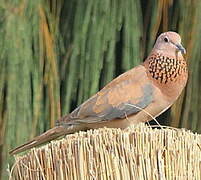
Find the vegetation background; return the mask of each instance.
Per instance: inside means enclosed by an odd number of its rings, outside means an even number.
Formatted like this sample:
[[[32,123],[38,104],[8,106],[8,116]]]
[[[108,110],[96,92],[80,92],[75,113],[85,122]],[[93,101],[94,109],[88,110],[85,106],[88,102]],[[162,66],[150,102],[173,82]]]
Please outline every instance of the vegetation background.
[[[96,92],[115,77],[143,61],[147,56],[151,49],[157,36],[162,32],[172,30],[179,33],[187,50],[187,59],[190,71],[190,75],[187,87],[179,100],[166,114],[159,118],[161,124],[190,129],[197,132],[201,133],[201,124],[198,120],[201,116],[201,74],[201,0],[100,0],[48,0],[0,0],[0,167],[2,179],[8,179],[7,174],[14,158],[8,155],[8,150],[28,140],[54,126],[54,121],[62,115],[66,114]]]

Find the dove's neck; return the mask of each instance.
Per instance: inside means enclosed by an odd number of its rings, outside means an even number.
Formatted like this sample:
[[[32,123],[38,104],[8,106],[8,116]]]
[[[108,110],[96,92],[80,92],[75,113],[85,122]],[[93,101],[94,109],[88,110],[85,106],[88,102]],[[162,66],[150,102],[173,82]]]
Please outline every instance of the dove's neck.
[[[178,92],[178,89],[183,89],[183,88],[186,84],[187,79],[188,75],[187,66],[186,62],[182,56],[173,56],[160,53],[151,53],[144,63],[145,68],[146,66],[148,77],[158,86],[164,86],[167,88],[164,88],[167,93],[175,93],[175,95],[180,94],[180,92]]]

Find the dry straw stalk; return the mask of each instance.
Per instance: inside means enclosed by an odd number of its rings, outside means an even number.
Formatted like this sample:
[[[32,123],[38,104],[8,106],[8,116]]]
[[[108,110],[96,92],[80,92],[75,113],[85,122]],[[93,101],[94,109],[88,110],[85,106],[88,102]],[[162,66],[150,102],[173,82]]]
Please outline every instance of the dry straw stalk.
[[[143,124],[138,124],[140,125],[130,127],[126,130],[114,129],[109,129],[105,128],[96,130],[90,130],[86,132],[81,132],[67,136],[60,140],[54,141],[40,148],[33,149],[28,153],[22,156],[16,156],[16,162],[12,169],[10,179],[31,180],[41,180],[45,179],[50,180],[94,180],[98,179],[103,180],[146,180],[157,179],[155,180],[175,179],[180,180],[201,179],[201,135],[195,134],[189,131],[182,129],[170,129],[166,128],[158,129],[153,129]]]

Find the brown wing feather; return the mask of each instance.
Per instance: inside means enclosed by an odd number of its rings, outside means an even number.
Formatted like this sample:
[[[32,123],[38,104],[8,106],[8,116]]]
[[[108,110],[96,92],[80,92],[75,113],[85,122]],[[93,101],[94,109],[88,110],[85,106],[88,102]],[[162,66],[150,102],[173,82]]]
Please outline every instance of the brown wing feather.
[[[77,108],[70,114],[61,119],[61,123],[67,123],[71,124],[78,123],[90,123],[106,121],[111,120],[117,118],[123,118],[127,115],[133,114],[138,112],[141,110],[127,105],[128,104],[132,104],[140,107],[138,108],[143,108],[150,104],[153,99],[152,95],[153,93],[153,89],[146,75],[146,69],[141,65],[140,65],[121,75],[112,81],[96,94],[82,104]]]

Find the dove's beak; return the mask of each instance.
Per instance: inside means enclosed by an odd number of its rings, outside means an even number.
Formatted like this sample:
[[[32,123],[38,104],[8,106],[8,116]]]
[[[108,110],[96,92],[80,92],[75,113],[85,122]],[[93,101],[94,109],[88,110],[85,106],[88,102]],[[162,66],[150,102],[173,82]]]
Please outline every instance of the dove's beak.
[[[186,51],[184,47],[180,44],[175,44],[178,50],[181,51],[182,54],[186,54]]]

